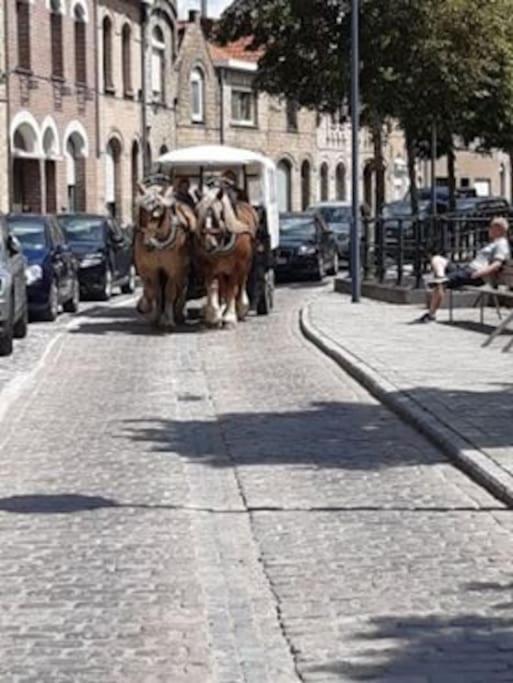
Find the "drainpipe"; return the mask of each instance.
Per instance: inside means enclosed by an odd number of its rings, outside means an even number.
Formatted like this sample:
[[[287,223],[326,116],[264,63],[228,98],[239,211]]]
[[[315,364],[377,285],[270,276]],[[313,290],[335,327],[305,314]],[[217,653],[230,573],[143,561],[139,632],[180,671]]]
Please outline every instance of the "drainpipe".
[[[220,141],[221,145],[225,145],[225,112],[224,105],[225,107],[224,98],[224,70],[221,66],[219,74],[220,96]]]
[[[100,96],[99,67],[98,49],[99,45],[98,34],[100,28],[98,25],[98,0],[94,0],[93,7],[93,29],[94,35],[93,39],[94,45],[94,67],[95,105],[95,125],[96,147],[96,158],[100,159],[101,155],[100,132]]]
[[[8,33],[9,29],[8,15],[10,4],[5,2],[4,7],[4,24],[5,38],[4,42],[5,58],[5,77],[6,81],[5,85],[6,99],[6,130],[7,152],[7,188],[8,210],[12,212],[13,206],[13,191],[12,187],[13,175],[13,163],[11,146],[10,127],[10,123],[11,113],[9,92],[10,88],[10,74]]]
[[[142,149],[143,171],[143,178],[147,175],[149,170],[148,165],[148,158],[147,151],[148,143],[147,120],[147,76],[146,72],[147,50],[147,28],[153,3],[153,0],[144,0],[141,4],[141,97],[142,101],[141,106],[141,133]]]

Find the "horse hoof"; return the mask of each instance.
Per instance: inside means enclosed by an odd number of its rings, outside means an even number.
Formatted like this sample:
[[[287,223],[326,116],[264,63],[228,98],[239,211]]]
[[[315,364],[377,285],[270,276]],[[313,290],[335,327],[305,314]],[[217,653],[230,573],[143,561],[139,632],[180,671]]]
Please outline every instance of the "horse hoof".
[[[147,300],[143,297],[141,298],[140,298],[136,305],[136,311],[142,316],[148,316],[151,312],[151,306]]]

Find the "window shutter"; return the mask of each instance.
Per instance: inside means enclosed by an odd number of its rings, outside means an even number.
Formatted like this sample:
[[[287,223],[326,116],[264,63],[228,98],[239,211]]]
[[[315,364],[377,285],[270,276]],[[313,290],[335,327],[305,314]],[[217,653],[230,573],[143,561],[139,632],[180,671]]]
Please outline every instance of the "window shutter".
[[[25,69],[31,69],[31,53],[30,30],[30,6],[27,1],[17,2],[17,28],[18,50],[18,66]]]
[[[86,42],[86,24],[82,21],[75,21],[75,72],[76,82],[82,84],[86,84],[87,80]]]
[[[51,12],[51,43],[52,65],[52,75],[62,78],[63,76],[63,48],[62,25],[62,15],[57,12]]]

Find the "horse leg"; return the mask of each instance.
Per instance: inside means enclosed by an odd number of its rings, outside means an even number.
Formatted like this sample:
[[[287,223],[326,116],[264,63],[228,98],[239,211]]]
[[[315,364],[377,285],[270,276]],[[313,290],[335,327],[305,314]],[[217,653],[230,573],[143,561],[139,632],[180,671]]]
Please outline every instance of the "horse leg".
[[[164,287],[163,285],[163,296],[162,315],[160,321],[161,327],[171,332],[175,327],[175,306],[177,295],[177,290],[175,278],[168,274]]]
[[[151,322],[155,323],[159,316],[159,308],[158,304],[159,292],[159,282],[158,273],[145,273],[143,280],[143,294],[138,303],[137,304],[137,311]]]
[[[223,317],[223,324],[227,327],[235,327],[237,324],[237,309],[236,304],[238,292],[236,278],[233,276],[228,276],[226,283],[226,308]]]
[[[214,327],[218,327],[222,325],[222,313],[219,298],[219,283],[217,279],[213,278],[207,280],[207,304],[205,314],[206,323],[210,326]]]
[[[176,282],[176,295],[174,309],[175,320],[177,324],[184,324],[186,319],[185,310],[187,302],[188,284],[188,269],[185,269],[177,275]]]
[[[237,310],[237,316],[239,321],[244,321],[249,311],[250,307],[250,303],[249,298],[247,292],[247,281],[248,277],[244,275],[240,277],[238,289],[236,306]]]

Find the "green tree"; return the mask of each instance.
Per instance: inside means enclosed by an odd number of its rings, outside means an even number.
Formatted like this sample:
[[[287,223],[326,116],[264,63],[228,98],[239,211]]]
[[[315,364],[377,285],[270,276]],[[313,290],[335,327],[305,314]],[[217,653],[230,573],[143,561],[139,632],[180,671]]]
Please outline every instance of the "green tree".
[[[496,46],[502,55],[506,50],[507,26],[511,21],[512,0],[404,0],[361,0],[361,78],[362,120],[372,131],[375,144],[377,168],[382,168],[382,134],[384,121],[390,117],[398,120],[405,133],[413,210],[417,211],[416,160],[419,150],[430,151],[430,130],[433,122],[437,123],[440,145],[438,151],[447,154],[452,204],[455,196],[455,141],[460,137],[468,137],[473,120],[472,107],[483,91],[483,86],[497,70]],[[219,37],[225,41],[252,35],[252,48],[262,50],[256,85],[271,94],[295,99],[300,105],[333,112],[348,100],[350,68],[350,2],[346,0],[236,0],[225,12],[219,25]],[[377,182],[377,207],[381,205],[382,189]],[[486,116],[482,115],[479,122],[486,128]]]

